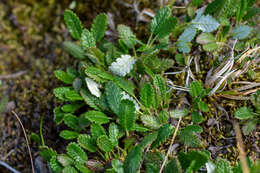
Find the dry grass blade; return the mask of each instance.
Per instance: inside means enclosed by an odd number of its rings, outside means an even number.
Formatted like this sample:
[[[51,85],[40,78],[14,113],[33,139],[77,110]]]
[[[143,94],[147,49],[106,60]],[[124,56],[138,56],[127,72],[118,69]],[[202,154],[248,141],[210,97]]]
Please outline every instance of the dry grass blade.
[[[13,172],[14,173],[20,173],[20,172],[16,170],[4,162],[0,161],[0,165],[4,166],[5,167],[9,170]]]
[[[34,168],[33,160],[30,147],[29,145],[29,141],[24,127],[18,115],[13,111],[12,112],[15,117],[16,117],[19,122],[19,123],[21,126],[25,137],[28,150],[30,158],[32,169],[32,173],[35,173]]]
[[[174,134],[171,140],[171,142],[166,155],[162,165],[159,172],[160,173],[164,172],[163,171],[163,169],[165,165],[169,155],[172,147],[173,145],[173,143],[176,137],[177,133],[178,130],[180,125],[181,119],[180,117],[176,128],[174,132]]]
[[[238,122],[234,121],[236,122],[233,123],[236,136],[238,151],[239,149],[239,157],[241,162],[243,173],[250,173],[249,168],[247,162],[246,154],[244,150],[244,146],[241,132]]]

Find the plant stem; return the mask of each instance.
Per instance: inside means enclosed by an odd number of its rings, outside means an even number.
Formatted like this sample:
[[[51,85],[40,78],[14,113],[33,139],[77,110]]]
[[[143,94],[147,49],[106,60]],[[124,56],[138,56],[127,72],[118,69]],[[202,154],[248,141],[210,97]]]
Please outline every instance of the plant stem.
[[[250,173],[249,168],[247,163],[246,154],[244,150],[244,146],[242,137],[240,128],[238,122],[235,121],[234,124],[234,128],[236,136],[238,151],[239,149],[239,158],[241,162],[243,173]]]
[[[44,116],[42,116],[40,120],[40,134],[42,146],[46,146],[45,145],[44,139],[42,131],[43,121]]]
[[[32,156],[30,148],[29,141],[27,137],[27,135],[24,127],[18,115],[13,111],[12,112],[13,114],[17,119],[22,128],[25,138],[29,154],[31,163],[32,171],[32,173],[35,173],[34,169],[34,165]]]
[[[172,147],[174,141],[177,134],[178,128],[179,130],[180,123],[182,118],[179,118],[179,120],[176,128],[173,136],[171,140],[170,147],[169,147],[166,155],[162,165],[160,169],[160,172],[158,173],[162,173],[163,171],[163,169],[166,163],[166,159],[167,160],[170,153],[170,151]]]

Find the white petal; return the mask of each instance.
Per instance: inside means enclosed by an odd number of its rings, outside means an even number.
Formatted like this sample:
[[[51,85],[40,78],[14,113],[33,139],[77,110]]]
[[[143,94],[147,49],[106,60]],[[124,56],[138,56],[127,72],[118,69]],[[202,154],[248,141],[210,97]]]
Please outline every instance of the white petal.
[[[124,76],[130,72],[133,68],[134,62],[135,64],[135,59],[129,55],[121,55],[121,57],[116,59],[117,60],[114,62],[109,66],[109,70],[113,73],[120,76]]]
[[[125,92],[123,90],[122,95],[123,95],[122,100],[129,100],[131,101],[135,104],[135,108],[137,112],[138,111],[140,110],[140,106],[139,105],[136,101],[135,99],[130,96]]]
[[[89,78],[85,78],[86,83],[88,88],[91,93],[92,94],[96,96],[96,97],[100,97],[101,96],[101,92],[100,91],[98,88],[98,84],[96,82]]]

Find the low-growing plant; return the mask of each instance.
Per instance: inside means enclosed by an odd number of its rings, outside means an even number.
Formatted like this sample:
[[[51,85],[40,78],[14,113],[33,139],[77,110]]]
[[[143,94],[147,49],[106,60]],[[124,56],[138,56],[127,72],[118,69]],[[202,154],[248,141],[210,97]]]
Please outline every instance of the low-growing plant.
[[[237,110],[236,109],[235,116],[236,118],[242,120],[244,124],[242,129],[244,134],[247,135],[254,130],[255,130],[256,126],[260,123],[260,90],[259,90],[254,94],[252,96],[251,101],[255,109],[255,113],[251,108],[247,107],[242,107]]]
[[[248,37],[252,29],[247,25],[240,25],[240,21],[246,21],[253,17],[250,10],[253,6],[252,1],[241,0],[237,7],[233,7],[234,0],[225,1],[215,0],[206,7],[197,9],[201,1],[193,1],[191,7],[198,10],[186,16],[184,23],[180,24],[177,18],[172,15],[172,4],[159,9],[149,25],[150,36],[146,42],[137,38],[131,28],[121,24],[117,26],[118,42],[110,42],[104,38],[107,28],[108,20],[106,14],[102,13],[97,16],[89,29],[85,28],[77,16],[70,10],[65,10],[64,19],[68,30],[75,42],[64,41],[64,49],[72,56],[77,59],[77,66],[55,71],[55,76],[66,85],[54,89],[54,95],[64,104],[54,109],[54,120],[57,125],[64,124],[69,128],[60,131],[60,137],[69,141],[65,153],[60,154],[45,145],[41,131],[41,139],[40,154],[49,164],[53,172],[57,173],[62,172],[66,173],[83,172],[115,172],[119,173],[154,172],[197,172],[206,168],[206,172],[242,172],[240,165],[231,168],[229,162],[218,157],[214,164],[207,149],[199,151],[194,148],[204,148],[200,138],[197,134],[202,133],[204,129],[199,125],[203,120],[203,116],[210,110],[205,98],[219,91],[220,86],[227,80],[234,71],[234,55],[230,66],[218,66],[213,64],[212,68],[213,72],[205,84],[196,80],[190,66],[193,59],[187,54],[198,47],[204,53],[219,55],[224,48],[228,39],[242,40]],[[168,145],[169,138],[173,136],[172,143],[175,139],[175,134],[180,142],[190,149],[164,155],[165,149],[159,150]],[[190,106],[174,101],[175,95],[172,90],[187,92],[192,101]],[[170,74],[180,74],[186,72],[185,86],[177,86]],[[176,60],[182,69],[180,72],[172,72],[175,61],[169,56],[164,56],[161,52],[175,54],[179,52]],[[173,125],[170,120],[181,122],[184,118],[191,119],[186,115],[191,115],[192,124],[186,124],[182,127]],[[259,162],[250,166],[256,173]],[[236,24],[230,23],[233,16],[236,20]],[[255,43],[252,39],[248,44],[253,47]],[[234,114],[237,118],[240,110]],[[195,43],[193,40],[198,33]],[[253,114],[246,107],[246,111]],[[34,138],[40,141],[35,134]],[[220,62],[215,59],[216,64]],[[238,54],[236,58],[242,56]],[[171,145],[168,150],[172,150]]]

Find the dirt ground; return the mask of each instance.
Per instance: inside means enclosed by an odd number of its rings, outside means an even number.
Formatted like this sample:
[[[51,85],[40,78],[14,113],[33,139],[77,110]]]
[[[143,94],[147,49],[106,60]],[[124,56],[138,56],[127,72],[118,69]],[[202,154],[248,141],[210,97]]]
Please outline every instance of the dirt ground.
[[[31,165],[22,130],[17,120],[11,112],[14,111],[18,114],[26,129],[27,134],[34,132],[39,134],[39,125],[41,116],[44,116],[43,132],[45,139],[45,143],[49,146],[61,150],[64,145],[64,141],[59,138],[58,133],[62,127],[56,126],[53,121],[53,108],[58,104],[55,100],[52,91],[56,87],[62,84],[54,77],[54,70],[59,69],[63,69],[74,64],[74,59],[64,52],[61,46],[62,42],[71,39],[68,32],[65,27],[63,19],[63,11],[69,7],[73,8],[73,1],[66,0],[62,1],[48,0],[36,1],[38,0],[0,0],[0,78],[1,82],[0,87],[0,99],[7,98],[8,102],[3,112],[0,116],[0,161],[4,161],[14,168],[22,172],[31,172]],[[145,37],[146,33],[144,27],[136,27],[136,14],[133,8],[128,5],[127,1],[115,0],[84,0],[76,2],[74,10],[83,22],[84,26],[89,27],[92,20],[99,12],[108,12],[113,15],[115,24],[123,23],[130,26],[138,32],[139,38]],[[218,154],[233,153],[232,156],[237,158],[237,152],[235,148],[235,135],[231,134],[224,139],[219,140],[219,137],[210,136],[210,132],[205,132],[203,138],[208,141],[216,141],[224,147],[221,148],[208,144],[213,153]],[[255,134],[245,139],[247,144],[252,143],[248,148],[248,152],[255,157],[259,157],[259,137]],[[149,0],[142,0],[139,5],[139,9],[149,8],[155,11],[158,6],[157,1],[149,2]],[[224,132],[232,129],[232,125],[225,119],[220,122],[227,124],[219,129]],[[38,148],[36,143],[32,142],[30,143],[34,159],[38,156]],[[8,171],[0,166],[0,173],[7,173]],[[146,23],[141,24],[146,25]]]

